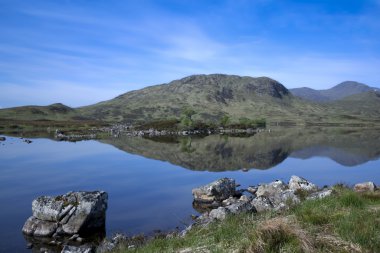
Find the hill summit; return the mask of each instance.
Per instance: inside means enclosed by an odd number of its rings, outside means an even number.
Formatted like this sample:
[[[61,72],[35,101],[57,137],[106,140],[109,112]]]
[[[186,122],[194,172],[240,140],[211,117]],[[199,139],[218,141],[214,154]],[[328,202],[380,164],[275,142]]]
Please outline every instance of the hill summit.
[[[302,98],[308,100],[316,102],[326,102],[339,100],[349,96],[365,92],[375,91],[379,91],[379,89],[357,82],[351,81],[345,81],[329,89],[321,90],[317,90],[305,87],[300,88],[290,89],[290,92],[294,95]]]

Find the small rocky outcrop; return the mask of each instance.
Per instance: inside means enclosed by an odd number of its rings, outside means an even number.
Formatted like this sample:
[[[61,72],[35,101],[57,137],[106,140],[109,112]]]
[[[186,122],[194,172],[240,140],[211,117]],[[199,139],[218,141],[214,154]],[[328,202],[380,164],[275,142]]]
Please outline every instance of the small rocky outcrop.
[[[5,141],[6,139],[6,137],[0,137],[0,141]]]
[[[214,202],[210,209],[196,209],[204,211],[197,219],[195,224],[201,224],[206,225],[214,220],[224,220],[228,214],[236,214],[246,212],[254,212],[277,211],[288,208],[290,206],[301,202],[300,191],[303,194],[302,199],[314,199],[327,197],[332,194],[332,190],[327,188],[321,190],[314,184],[303,178],[296,176],[292,176],[288,185],[280,180],[273,181],[267,184],[261,184],[258,186],[251,186],[246,190],[249,194],[238,197],[237,194],[243,190],[237,190],[235,180],[225,178],[218,180],[199,188],[193,189],[194,201]]]
[[[294,176],[291,176],[289,183],[289,189],[292,190],[298,190],[311,191],[315,191],[319,188],[316,185],[301,177],[293,175]]]
[[[201,202],[205,203],[220,202],[236,194],[236,187],[235,180],[233,179],[227,178],[224,178],[217,180],[207,185],[197,188],[193,189],[192,192],[194,199],[194,201]]]
[[[108,197],[107,193],[103,191],[86,192],[82,191],[78,192],[72,192],[54,197],[48,196],[42,196],[32,201],[32,216],[28,218],[21,231],[25,234],[27,240],[36,244],[43,244],[47,242],[50,245],[65,245],[64,252],[92,252],[89,247],[80,247],[75,248],[75,245],[66,245],[72,242],[79,243],[83,242],[83,237],[96,234],[104,234],[105,228],[105,221]]]
[[[354,189],[354,191],[359,192],[374,192],[376,188],[376,185],[372,182],[365,182],[361,183],[355,184]]]

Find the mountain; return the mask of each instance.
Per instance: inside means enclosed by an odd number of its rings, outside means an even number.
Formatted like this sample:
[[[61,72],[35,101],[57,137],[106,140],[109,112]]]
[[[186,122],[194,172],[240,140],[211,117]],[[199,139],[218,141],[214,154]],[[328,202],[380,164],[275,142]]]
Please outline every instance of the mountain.
[[[51,105],[45,106],[26,106],[16,107],[5,109],[0,109],[0,118],[4,119],[25,120],[41,120],[45,119],[54,120],[71,120],[80,119],[75,109],[67,106],[60,103],[56,103]]]
[[[266,77],[260,77],[256,78],[231,75],[214,74],[212,75],[195,75],[187,77],[164,84],[149,87],[139,90],[125,93],[111,100],[77,109],[83,116],[92,117],[99,120],[114,121],[130,121],[134,122],[138,121],[157,120],[172,118],[179,118],[184,109],[190,107],[195,111],[194,120],[207,121],[217,121],[224,115],[228,115],[237,120],[242,117],[253,118],[261,118],[269,115],[273,118],[281,118],[286,117],[293,118],[297,113],[301,112],[299,104],[309,107],[308,104],[294,97],[283,85],[276,81]]]
[[[304,99],[316,102],[326,102],[338,100],[353,95],[365,92],[375,91],[379,91],[379,89],[372,87],[368,86],[364,84],[352,81],[345,81],[329,89],[323,90],[315,90],[307,87],[290,89],[291,93],[296,96]]]
[[[361,99],[372,101],[372,105],[377,105],[380,100],[375,94],[365,93],[350,102],[340,100],[335,103],[319,103],[305,100],[293,95],[287,88],[280,83],[268,77],[257,77],[217,74],[209,75],[193,75],[167,83],[148,87],[138,90],[127,92],[113,99],[92,105],[77,108],[73,108],[60,104],[45,106],[29,106],[4,109],[0,109],[0,119],[7,120],[43,120],[66,121],[91,120],[106,122],[121,122],[137,124],[157,121],[164,122],[177,122],[183,115],[185,111],[191,111],[191,118],[192,122],[219,123],[224,116],[228,116],[231,123],[237,123],[243,118],[255,120],[265,118],[267,123],[274,124],[284,123],[288,124],[329,123],[356,123],[370,122],[380,117],[379,107],[375,108],[366,102],[362,104]],[[353,82],[340,84],[331,91],[329,96],[338,96],[339,90],[343,90],[347,87],[356,87],[357,91],[362,85]],[[354,109],[350,103],[357,105]]]

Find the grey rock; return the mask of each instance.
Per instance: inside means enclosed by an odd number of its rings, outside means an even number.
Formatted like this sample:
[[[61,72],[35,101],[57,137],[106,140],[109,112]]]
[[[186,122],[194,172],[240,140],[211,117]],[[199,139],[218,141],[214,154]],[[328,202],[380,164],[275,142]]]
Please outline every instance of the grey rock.
[[[263,196],[268,197],[280,194],[283,191],[288,189],[288,187],[285,183],[280,180],[278,180],[267,184],[263,184],[259,186],[256,192],[256,196],[258,197]]]
[[[269,199],[269,198],[264,196],[260,196],[255,198],[251,201],[252,206],[256,209],[257,212],[263,212],[273,210],[274,207],[272,203]]]
[[[239,199],[239,201],[247,202],[251,200],[251,198],[246,196],[247,195],[242,195]]]
[[[230,213],[234,214],[238,214],[244,212],[249,212],[253,210],[253,207],[250,201],[243,201],[239,200],[239,201],[226,207],[225,207]]]
[[[361,183],[355,184],[354,189],[354,191],[359,192],[374,192],[376,188],[376,185],[372,182],[365,182]]]
[[[274,206],[275,210],[279,210],[287,208],[290,205],[292,205],[300,203],[300,200],[293,190],[290,190],[288,189],[270,198],[271,201]]]
[[[265,197],[269,199],[272,204],[274,208],[274,210],[280,210],[286,208],[291,204],[295,204],[300,202],[300,199],[295,195],[295,191],[288,188],[288,185],[281,181],[282,180],[278,180],[268,184],[264,184],[259,186],[257,191],[256,194],[257,197]]]
[[[321,199],[329,196],[334,192],[330,189],[326,189],[324,190],[310,194],[306,199]]]
[[[65,245],[62,250],[61,253],[94,253],[94,251],[93,247],[86,245],[78,246],[80,247],[76,246]]]
[[[71,241],[75,241],[79,236],[79,234],[75,234],[73,235],[68,239]]]
[[[107,208],[107,201],[108,197],[107,193],[103,192],[75,192],[71,194],[74,195],[76,200],[76,208],[74,212],[66,223],[62,225],[63,231],[68,234],[75,234],[84,229],[89,230],[99,228],[104,226],[105,220],[105,212]]]
[[[229,210],[227,208],[223,207],[219,207],[219,208],[211,210],[208,217],[212,220],[214,219],[219,220],[224,220],[229,213]]]
[[[6,137],[0,137],[0,141],[5,141],[6,139]]]
[[[105,228],[105,212],[107,208],[107,204],[108,194],[102,191],[96,191],[94,192],[71,192],[57,197],[43,196],[36,199],[32,202],[32,208],[33,216],[28,219],[25,223],[22,230],[26,234],[31,236],[58,237],[65,234],[70,235],[78,234],[80,232],[92,232],[93,230]]]
[[[238,199],[234,197],[229,197],[229,198],[222,201],[223,206],[228,206],[237,202],[238,202]]]
[[[48,237],[53,235],[56,230],[58,226],[57,223],[47,221],[43,221],[31,216],[25,223],[22,229],[23,233],[27,235],[41,237]]]
[[[60,198],[56,198],[48,196],[42,196],[32,201],[32,210],[33,216],[41,220],[58,222],[60,217],[60,213],[62,210],[64,205],[64,201]]]
[[[205,202],[222,201],[234,195],[236,191],[236,186],[235,181],[234,179],[226,178],[222,178],[207,185],[197,188],[193,189],[192,192],[195,201]]]
[[[257,187],[249,186],[247,189],[247,191],[253,195],[255,195],[258,189]]]
[[[289,183],[289,189],[296,191],[297,190],[314,191],[318,190],[318,187],[316,185],[301,177],[293,175],[294,176],[291,176]]]

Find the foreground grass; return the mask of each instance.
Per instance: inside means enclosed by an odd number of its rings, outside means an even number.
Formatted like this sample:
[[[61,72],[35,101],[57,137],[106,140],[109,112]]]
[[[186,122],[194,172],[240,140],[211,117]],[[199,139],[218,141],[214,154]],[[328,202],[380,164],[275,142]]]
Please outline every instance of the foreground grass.
[[[185,237],[160,238],[152,239],[142,246],[130,249],[125,245],[116,250],[117,253],[128,252],[249,252],[380,252],[380,192],[370,193],[356,193],[349,189],[337,185],[334,190],[335,194],[330,197],[319,200],[310,200],[281,213],[245,214],[231,216],[221,222],[216,222],[206,227],[194,227]]]

